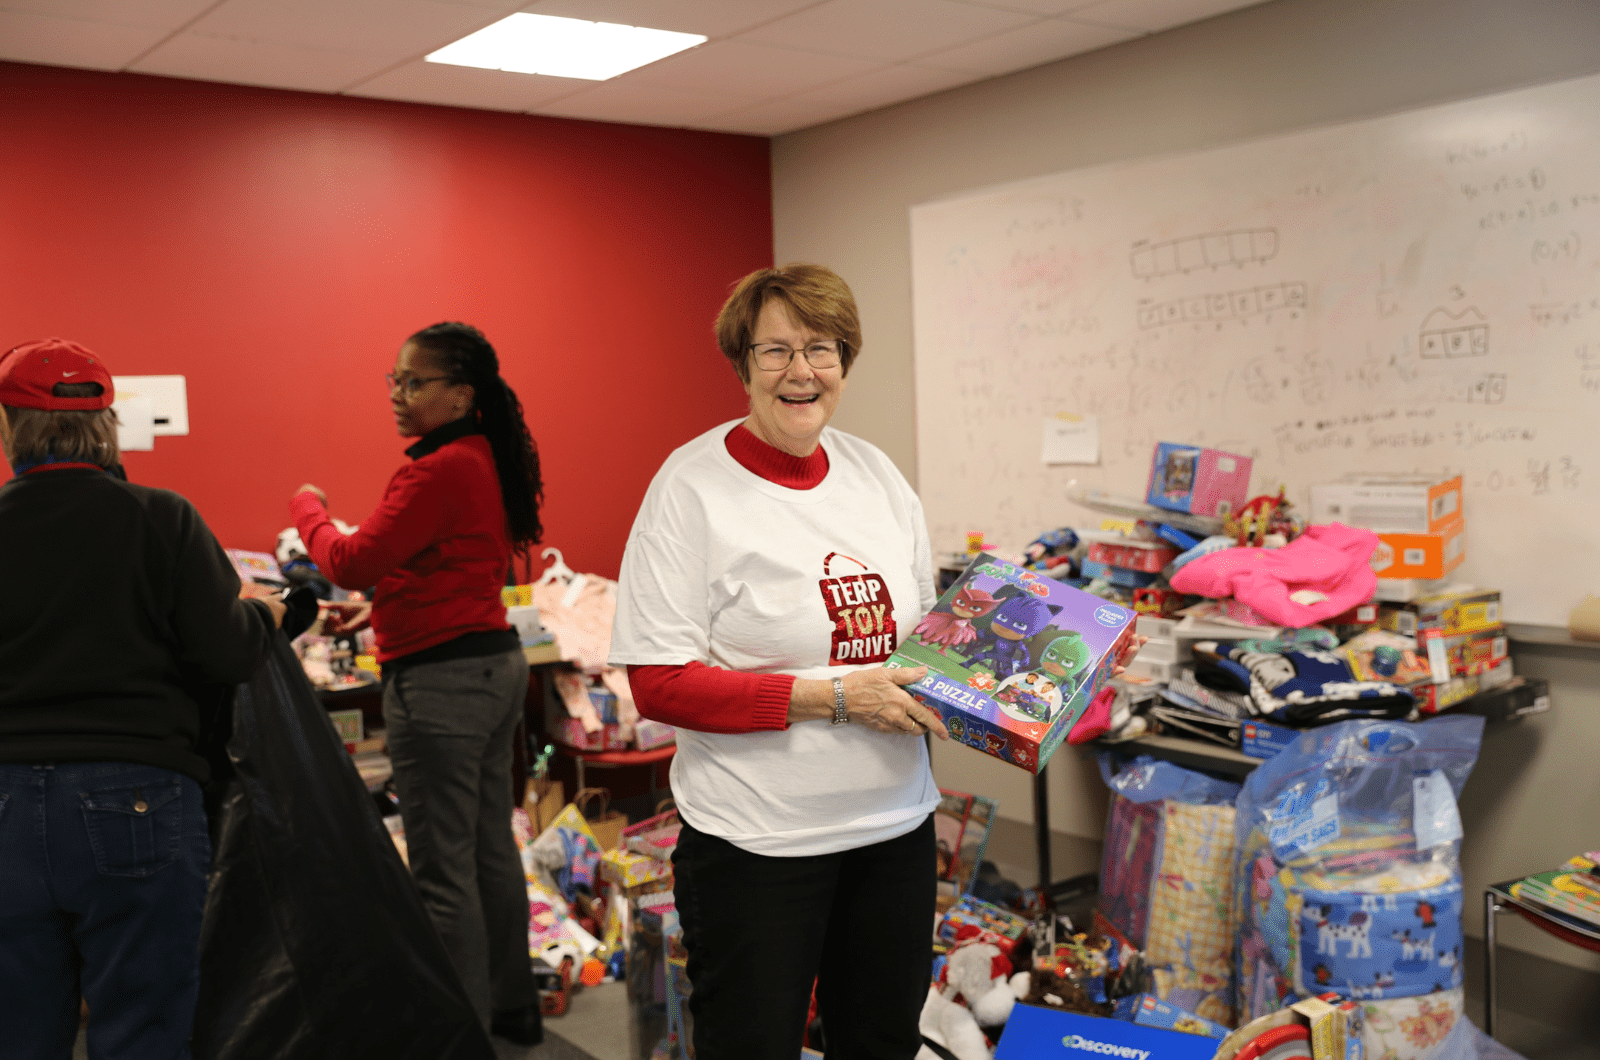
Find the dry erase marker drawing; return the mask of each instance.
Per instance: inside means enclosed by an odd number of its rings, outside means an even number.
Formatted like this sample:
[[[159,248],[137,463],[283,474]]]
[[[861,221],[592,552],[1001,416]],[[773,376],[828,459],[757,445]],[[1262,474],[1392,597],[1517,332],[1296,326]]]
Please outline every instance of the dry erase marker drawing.
[[[1455,381],[1449,400],[1475,404],[1501,404],[1505,400],[1507,375],[1499,373],[1489,373],[1473,378]]]
[[[1443,307],[1436,308],[1425,318],[1420,329],[1419,344],[1421,356],[1426,359],[1458,358],[1472,356],[1486,356],[1489,352],[1489,329],[1482,313],[1475,306],[1470,306],[1455,314]]]
[[[1276,228],[1225,231],[1152,244],[1144,240],[1134,244],[1130,254],[1130,263],[1134,277],[1147,280],[1163,276],[1231,265],[1239,267],[1254,263],[1262,263],[1276,256],[1278,247],[1278,232]]]
[[[1307,285],[1302,282],[1289,282],[1224,292],[1217,292],[1164,302],[1142,302],[1135,308],[1140,329],[1147,329],[1185,323],[1240,321],[1282,310],[1298,313],[1307,305]]]

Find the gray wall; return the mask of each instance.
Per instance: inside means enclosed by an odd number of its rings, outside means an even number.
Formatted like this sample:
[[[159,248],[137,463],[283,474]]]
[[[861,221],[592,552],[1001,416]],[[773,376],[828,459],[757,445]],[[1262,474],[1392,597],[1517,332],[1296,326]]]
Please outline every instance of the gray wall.
[[[775,259],[829,263],[851,283],[861,305],[865,346],[834,424],[880,445],[916,483],[908,206],[984,186],[1145,155],[1179,152],[1600,72],[1600,0],[1276,0],[1158,35],[775,139],[773,153]],[[1552,679],[1556,711],[1492,734],[1465,803],[1468,892],[1600,843],[1600,772],[1584,757],[1600,748],[1600,656],[1518,658]],[[1032,820],[1026,775],[967,751],[936,750],[935,768],[942,784],[997,796],[1009,818]],[[1097,837],[1104,802],[1083,759],[1064,751],[1050,766],[1052,824],[1070,834]],[[1509,926],[1508,940],[1556,959],[1600,970],[1600,960]],[[1476,901],[1468,901],[1469,930],[1481,922]],[[1600,571],[1584,574],[1600,588]]]

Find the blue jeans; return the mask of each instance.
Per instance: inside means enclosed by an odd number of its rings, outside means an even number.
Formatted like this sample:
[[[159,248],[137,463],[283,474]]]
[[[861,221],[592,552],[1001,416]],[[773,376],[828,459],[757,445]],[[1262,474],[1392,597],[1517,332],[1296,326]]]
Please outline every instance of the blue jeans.
[[[68,1060],[78,1031],[80,992],[91,1010],[86,1040],[91,1060],[187,1060],[198,985],[198,944],[211,853],[199,784],[191,778],[157,767],[111,762],[34,765],[0,763],[0,1050],[10,1060]]]

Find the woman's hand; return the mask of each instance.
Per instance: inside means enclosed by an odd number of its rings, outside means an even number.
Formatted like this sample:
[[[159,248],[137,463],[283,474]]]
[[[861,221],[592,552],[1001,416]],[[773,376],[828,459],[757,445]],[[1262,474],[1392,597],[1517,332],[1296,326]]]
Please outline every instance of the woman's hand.
[[[880,732],[919,737],[930,732],[942,739],[949,740],[948,731],[937,713],[914,699],[901,686],[911,684],[926,676],[927,667],[899,668],[892,669],[879,667],[856,671],[843,676],[843,684],[849,721]],[[795,721],[833,718],[834,700],[831,680],[802,680],[795,681],[791,696],[790,720]]]
[[[320,488],[313,484],[309,483],[304,483],[296,492],[296,494],[309,492],[316,496],[319,501],[325,506],[327,505],[327,499],[325,493]]]
[[[363,600],[347,600],[319,602],[323,624],[321,633],[326,636],[344,636],[366,628],[370,623],[372,602]]]
[[[239,599],[257,599],[266,604],[272,615],[275,627],[281,628],[286,611],[286,607],[279,593],[269,587],[252,582],[242,583],[239,593]]]
[[[1126,664],[1132,660],[1137,653],[1150,638],[1136,634],[1126,643],[1116,659],[1113,666],[1112,675],[1116,676],[1125,672]]]

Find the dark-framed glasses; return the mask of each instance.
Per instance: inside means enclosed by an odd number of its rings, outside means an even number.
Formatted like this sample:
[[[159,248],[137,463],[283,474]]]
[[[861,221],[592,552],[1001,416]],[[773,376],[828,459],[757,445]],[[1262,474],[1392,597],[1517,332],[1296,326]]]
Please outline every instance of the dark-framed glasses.
[[[448,377],[417,377],[413,376],[403,377],[396,376],[392,373],[385,373],[385,380],[389,393],[399,388],[408,399],[419,394],[425,385],[438,381],[448,381]]]
[[[750,346],[757,367],[765,371],[783,371],[790,365],[796,351],[792,346],[780,343],[763,343]],[[814,369],[834,368],[840,364],[845,343],[840,339],[814,341],[806,345],[802,351],[807,363]]]

